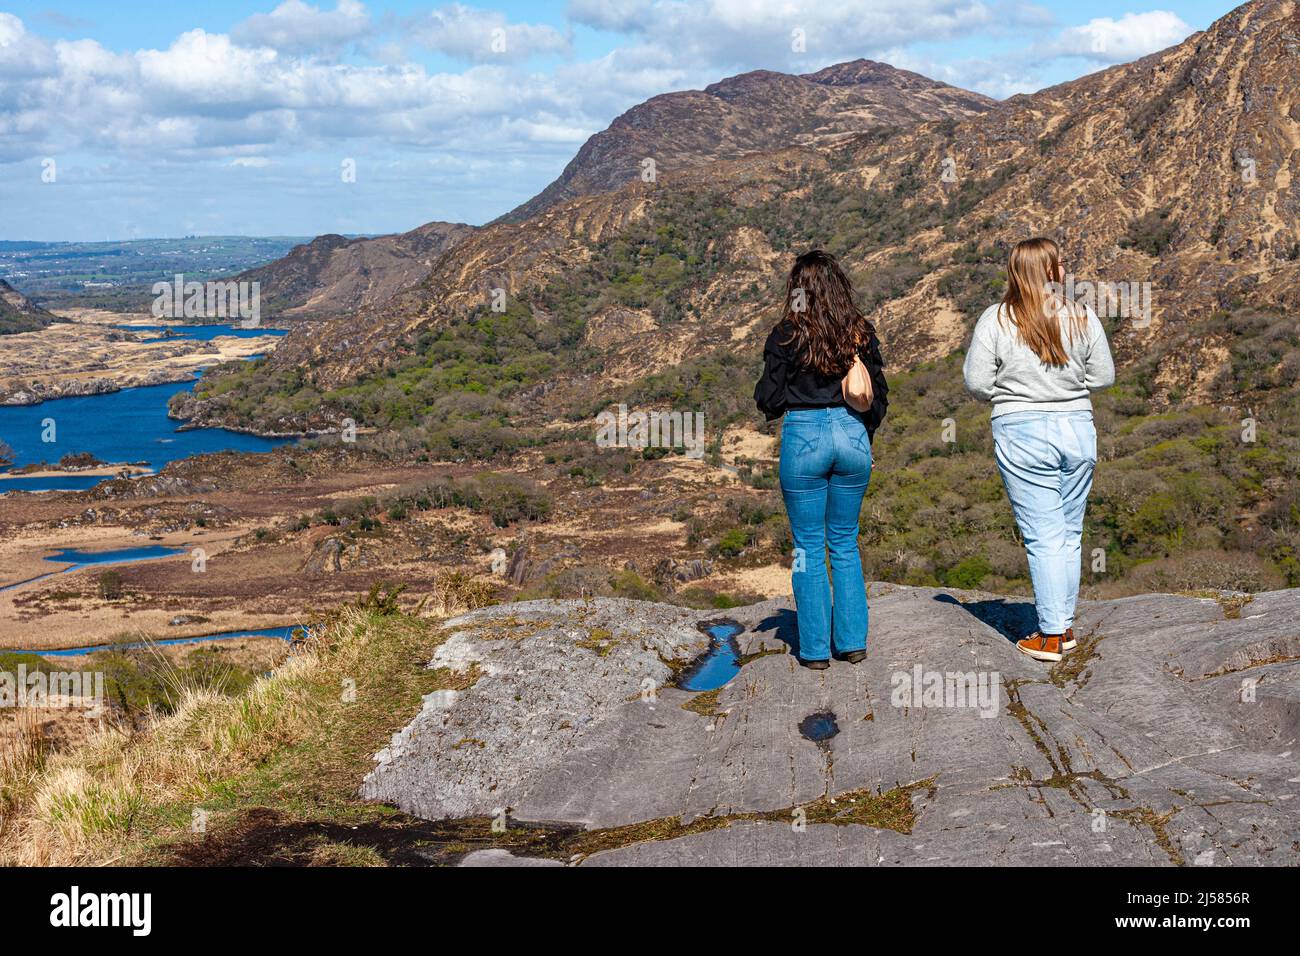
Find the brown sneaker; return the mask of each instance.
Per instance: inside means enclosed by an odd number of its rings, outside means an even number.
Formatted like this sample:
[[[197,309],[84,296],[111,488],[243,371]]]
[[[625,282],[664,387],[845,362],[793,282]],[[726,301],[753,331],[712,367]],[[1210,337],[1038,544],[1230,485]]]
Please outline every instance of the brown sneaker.
[[[1072,650],[1078,645],[1072,627],[1068,627],[1064,635],[1064,640],[1062,644],[1062,649],[1066,651]]]
[[[1018,649],[1035,660],[1047,662],[1059,662],[1063,655],[1063,635],[1044,635],[1039,632],[1031,636],[1017,642]]]

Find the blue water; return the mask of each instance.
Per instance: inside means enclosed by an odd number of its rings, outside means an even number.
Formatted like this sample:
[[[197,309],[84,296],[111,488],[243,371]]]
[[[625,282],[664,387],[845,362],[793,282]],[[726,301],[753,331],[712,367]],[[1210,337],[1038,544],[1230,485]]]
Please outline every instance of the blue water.
[[[69,567],[8,585],[0,586],[0,591],[12,590],[21,586],[62,574],[70,573],[90,566],[128,563],[178,555],[187,553],[185,549],[170,548],[156,545],[100,551],[86,551],[78,549],[65,549],[47,557],[43,560],[60,563],[69,562]]]
[[[291,439],[272,439],[213,428],[178,431],[182,423],[168,418],[166,412],[170,396],[193,387],[191,381],[128,389],[103,395],[58,399],[31,406],[0,406],[0,438],[13,448],[16,466],[45,462],[53,464],[67,454],[88,452],[107,463],[131,463],[144,461],[156,471],[173,461],[194,455],[222,451],[265,452]],[[15,490],[37,491],[86,489],[106,480],[104,476],[72,474],[41,478],[27,477],[0,479],[0,492]],[[56,441],[47,443],[42,439],[45,419],[54,419]]]
[[[802,736],[818,744],[823,744],[839,733],[839,729],[836,716],[832,711],[819,711],[807,716],[799,723],[799,729]]]
[[[62,657],[75,656],[112,649],[117,650],[141,649],[154,646],[171,646],[255,637],[273,637],[289,641],[293,640],[294,633],[305,630],[299,625],[294,626],[239,631],[192,637],[123,643],[110,645],[96,645],[73,648],[64,648],[56,650],[14,650],[6,653],[34,653],[44,657]]]
[[[122,324],[114,327],[125,331],[161,333],[170,330],[170,335],[158,335],[153,338],[143,339],[145,343],[180,339],[202,341],[209,341],[220,336],[231,336],[241,338],[248,338],[266,335],[282,336],[287,334],[287,330],[283,330],[260,327],[246,329],[237,324],[186,325],[182,326],[142,325],[130,325]]]
[[[183,548],[172,548],[159,545],[145,546],[99,551],[88,551],[74,548],[64,549],[46,557],[47,561],[71,564],[68,568],[2,587],[0,591],[9,590],[47,578],[93,566],[112,565],[163,558],[189,553]],[[288,641],[293,639],[294,632],[302,629],[300,625],[227,632],[200,636],[125,643],[111,646],[118,649],[136,649],[156,645],[165,646],[252,637],[275,637]],[[106,644],[53,650],[31,651],[42,656],[73,656],[107,649]]]
[[[101,551],[90,551],[72,548],[64,549],[46,557],[45,560],[55,562],[69,562],[73,564],[69,571],[100,564],[116,564],[153,559],[188,553],[182,548],[173,548],[157,545],[135,547]]]
[[[740,652],[735,637],[744,631],[744,627],[734,622],[724,621],[708,624],[703,629],[711,637],[710,647],[702,656],[688,667],[678,681],[676,686],[689,691],[710,691],[722,687],[740,672]]]
[[[18,490],[30,491],[73,490],[86,490],[111,477],[102,475],[93,476],[72,474],[46,478],[17,478],[0,480],[0,493]]]

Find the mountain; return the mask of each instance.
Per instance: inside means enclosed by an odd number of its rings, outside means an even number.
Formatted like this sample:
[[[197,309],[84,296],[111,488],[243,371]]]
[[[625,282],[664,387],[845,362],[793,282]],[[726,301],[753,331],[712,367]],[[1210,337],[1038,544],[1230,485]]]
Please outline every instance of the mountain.
[[[1300,159],[1300,58],[1294,54],[1294,0],[1256,0],[1169,50],[1027,96],[976,116],[880,130],[661,173],[654,184],[637,179],[611,192],[570,199],[520,223],[496,223],[471,233],[417,285],[353,317],[289,336],[266,365],[240,372],[246,381],[223,398],[201,385],[190,411],[206,419],[284,430],[289,408],[304,427],[348,415],[383,428],[420,420],[458,391],[466,414],[506,421],[575,415],[625,392],[653,398],[645,383],[709,358],[736,368],[736,414],[793,253],[818,245],[838,254],[853,274],[895,368],[942,358],[963,346],[975,315],[1000,295],[1002,266],[1009,243],[1039,232],[1062,240],[1070,272],[1079,278],[1149,285],[1149,316],[1106,316],[1122,364],[1147,363],[1144,399],[1156,407],[1187,398],[1208,403],[1300,377],[1295,333],[1271,332],[1235,357],[1242,308],[1293,311],[1300,303],[1300,202],[1292,186]],[[507,314],[491,313],[492,289],[506,290]]]
[[[427,275],[435,259],[470,233],[474,227],[459,223],[431,222],[409,232],[370,238],[349,239],[335,234],[320,236],[308,243],[294,247],[285,257],[236,275],[235,280],[260,282],[261,305],[268,315],[303,317],[348,314],[362,307],[377,304]]]
[[[827,142],[875,127],[909,125],[920,121],[978,115],[996,106],[995,100],[881,63],[860,59],[801,76],[758,70],[725,79],[700,91],[675,92],[654,97],[622,114],[605,130],[592,136],[554,182],[532,199],[501,217],[501,221],[519,222],[576,196],[609,191],[641,176],[645,158],[655,160],[656,174],[801,143]]]
[[[569,198],[611,190],[640,175],[642,158],[653,155],[660,170],[684,169],[798,142],[828,141],[878,126],[909,124],[919,120],[974,115],[995,105],[989,98],[879,63],[859,59],[801,77],[761,70],[729,78],[702,90],[660,95],[624,113],[606,130],[592,137],[553,185],[500,220],[517,222]],[[426,278],[435,259],[468,235],[471,226],[434,222],[400,235],[349,240],[337,235],[321,236],[278,260],[235,277],[261,282],[263,307],[271,315],[298,317],[339,315],[381,303],[398,291]]]
[[[29,299],[4,280],[0,278],[0,334],[9,334],[36,330],[44,327],[57,320],[54,315],[36,305]]]

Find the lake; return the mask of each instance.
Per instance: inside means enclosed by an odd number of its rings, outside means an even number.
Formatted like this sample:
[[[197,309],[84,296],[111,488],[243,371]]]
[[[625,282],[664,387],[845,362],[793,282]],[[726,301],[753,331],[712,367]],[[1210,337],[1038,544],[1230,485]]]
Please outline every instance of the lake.
[[[148,545],[100,551],[90,551],[72,548],[64,549],[46,557],[46,561],[70,564],[66,569],[46,573],[30,579],[0,586],[0,592],[8,591],[61,574],[66,574],[97,565],[130,563],[186,554],[186,548],[173,548],[157,545]]]
[[[156,333],[155,337],[143,339],[145,343],[173,340],[186,340],[209,341],[222,336],[230,336],[238,338],[251,338],[269,335],[280,336],[286,335],[288,331],[263,327],[245,328],[241,325],[219,324],[179,326],[171,325],[134,325],[120,324],[113,327],[122,330],[143,333]],[[169,335],[161,334],[169,331]]]
[[[193,388],[193,380],[160,385],[131,388],[108,394],[57,399],[32,406],[0,406],[0,438],[13,448],[16,467],[46,461],[52,464],[68,454],[89,453],[108,463],[147,462],[155,472],[173,461],[195,455],[222,451],[265,452],[294,439],[272,439],[214,428],[179,431],[183,423],[167,417],[168,400],[176,393]],[[0,492],[15,490],[37,491],[86,489],[106,480],[105,476],[71,473],[50,477],[19,477],[0,480]],[[276,330],[244,330],[234,326],[184,326],[185,334],[210,338],[220,334],[284,334]],[[45,419],[54,419],[56,442],[42,441]]]
[[[155,640],[57,649],[0,651],[0,653],[31,653],[46,657],[62,657],[77,656],[107,650],[125,650],[207,643],[218,641],[246,638],[268,637],[291,641],[305,633],[306,629],[299,624],[285,627],[277,627],[227,632],[184,638],[164,638]]]

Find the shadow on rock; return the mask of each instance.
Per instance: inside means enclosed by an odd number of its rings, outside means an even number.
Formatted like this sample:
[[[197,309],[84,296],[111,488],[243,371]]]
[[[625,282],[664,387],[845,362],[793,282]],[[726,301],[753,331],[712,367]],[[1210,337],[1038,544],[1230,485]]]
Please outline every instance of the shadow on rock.
[[[1035,633],[1038,625],[1036,609],[1032,603],[1020,601],[1011,601],[1001,598],[988,600],[964,602],[949,594],[941,593],[934,596],[935,601],[960,606],[985,624],[995,629],[1013,643]]]
[[[787,645],[791,654],[798,655],[799,647],[799,641],[796,612],[791,609],[782,609],[758,622],[751,630],[756,633],[773,632],[775,637]]]

